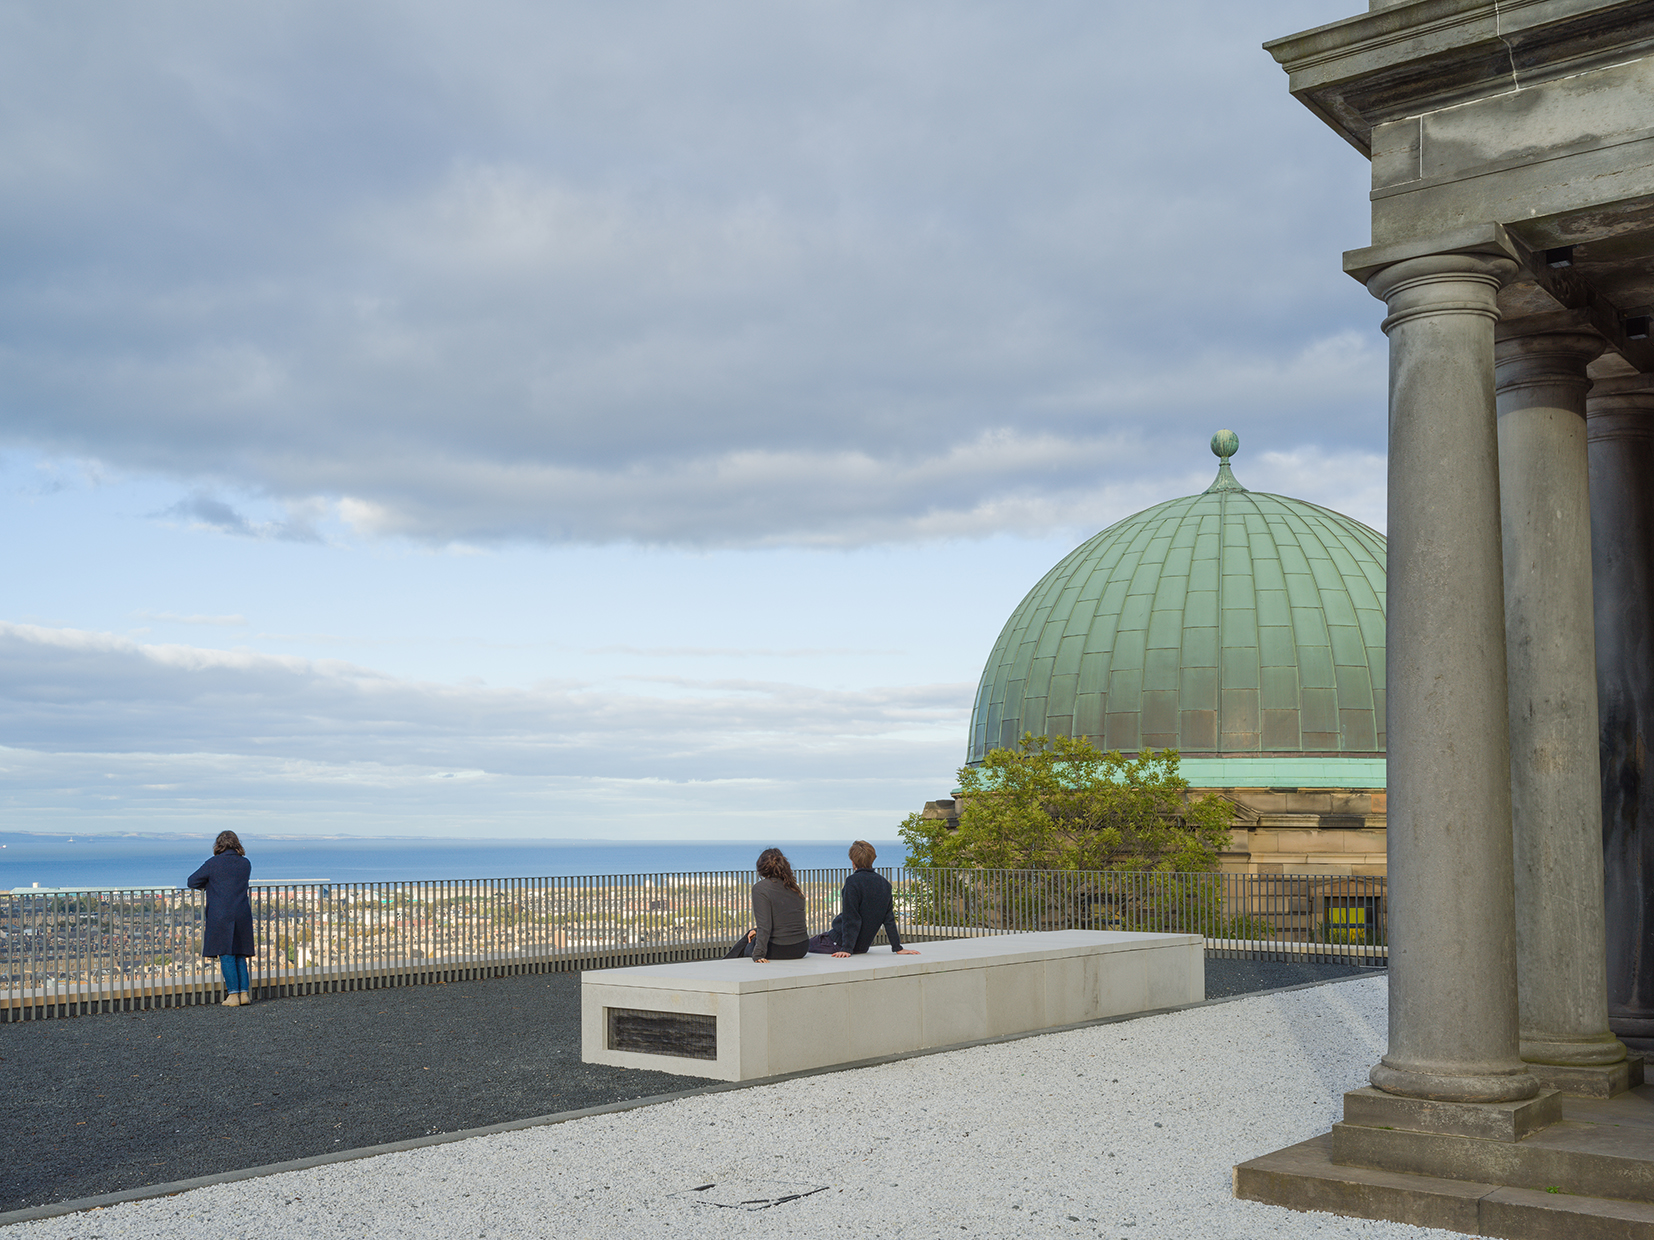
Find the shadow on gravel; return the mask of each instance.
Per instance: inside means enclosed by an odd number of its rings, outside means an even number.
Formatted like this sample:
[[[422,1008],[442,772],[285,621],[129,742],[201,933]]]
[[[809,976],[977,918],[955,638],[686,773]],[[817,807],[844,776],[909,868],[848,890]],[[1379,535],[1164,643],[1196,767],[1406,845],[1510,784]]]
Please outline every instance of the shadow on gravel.
[[[1385,976],[1386,970],[1343,965],[1223,959],[1208,959],[1205,964],[1206,976],[1205,994],[1208,999],[1228,997],[1263,990],[1356,977]]]
[[[579,974],[553,974],[277,1000],[242,1009],[199,1007],[0,1025],[0,1096],[12,1140],[0,1167],[0,1212],[686,1089],[703,1082],[696,1078],[583,1064],[579,1057]],[[1206,966],[1208,998],[1377,972],[1341,966],[1209,959]]]

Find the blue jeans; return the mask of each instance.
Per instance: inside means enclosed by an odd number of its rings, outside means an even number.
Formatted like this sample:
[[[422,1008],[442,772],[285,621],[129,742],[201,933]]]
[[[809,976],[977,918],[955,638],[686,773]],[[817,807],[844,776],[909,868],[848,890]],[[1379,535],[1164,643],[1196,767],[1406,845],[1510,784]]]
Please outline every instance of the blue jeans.
[[[233,993],[249,991],[248,957],[225,955],[220,957],[220,964],[227,991]]]

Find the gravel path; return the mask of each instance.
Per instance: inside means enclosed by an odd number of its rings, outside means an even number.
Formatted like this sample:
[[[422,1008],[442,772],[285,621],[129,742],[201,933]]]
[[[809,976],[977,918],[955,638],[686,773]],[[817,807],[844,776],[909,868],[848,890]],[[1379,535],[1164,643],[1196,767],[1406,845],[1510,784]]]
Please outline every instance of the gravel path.
[[[0,1102],[6,1109],[13,1148],[0,1164],[0,1211],[65,1200],[680,1090],[695,1085],[696,1079],[580,1063],[578,975],[557,974],[285,1000],[233,1011],[205,1007],[0,1026]],[[1345,967],[1213,959],[1207,963],[1207,994],[1213,997],[1362,973]]]
[[[964,1233],[998,1237],[1105,1236],[1120,1240],[1215,1236],[1230,1240],[1292,1240],[1310,1236],[1448,1237],[1450,1233],[1286,1211],[1231,1199],[1230,1165],[1324,1130],[1382,1049],[1386,988],[1380,976],[692,1099],[232,1184],[9,1228],[7,1240],[192,1240],[197,1237],[598,1237],[953,1237]]]

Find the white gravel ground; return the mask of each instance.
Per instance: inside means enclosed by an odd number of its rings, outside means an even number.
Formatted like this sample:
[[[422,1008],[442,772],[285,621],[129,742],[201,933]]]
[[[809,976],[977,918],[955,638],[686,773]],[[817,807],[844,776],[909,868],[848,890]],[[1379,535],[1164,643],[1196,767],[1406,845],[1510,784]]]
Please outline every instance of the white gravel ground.
[[[221,1186],[6,1228],[5,1240],[233,1237],[460,1237],[477,1240],[535,1237],[815,1237],[1102,1236],[1122,1240],[1183,1236],[1288,1240],[1309,1236],[1450,1237],[1448,1232],[1287,1211],[1231,1198],[1231,1165],[1326,1130],[1382,1049],[1387,986],[1375,977],[677,1102]],[[825,1190],[761,1209],[713,1203],[751,1201],[821,1186]]]

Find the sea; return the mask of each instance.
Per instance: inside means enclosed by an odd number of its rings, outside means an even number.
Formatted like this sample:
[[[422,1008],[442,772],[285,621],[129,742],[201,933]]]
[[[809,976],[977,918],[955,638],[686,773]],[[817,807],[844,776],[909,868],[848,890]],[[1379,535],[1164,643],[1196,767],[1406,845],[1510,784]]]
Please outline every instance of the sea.
[[[615,875],[721,871],[752,872],[758,854],[766,847],[780,846],[795,869],[846,868],[848,840],[801,842],[773,841],[732,842],[545,840],[266,836],[241,834],[255,883],[351,882]],[[212,836],[12,833],[0,832],[0,890],[142,887],[178,887],[211,854]],[[878,867],[901,866],[907,854],[900,841],[871,841],[878,852]]]

